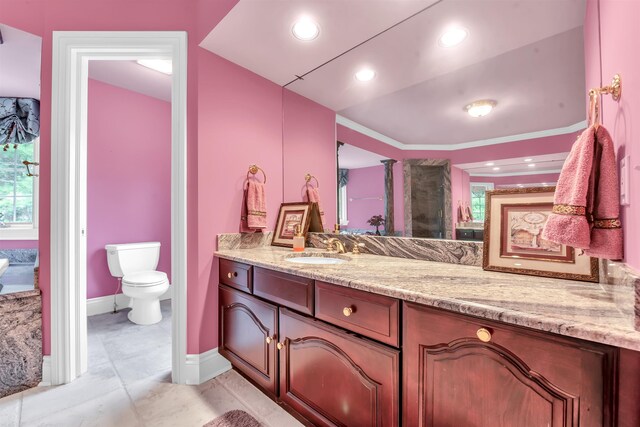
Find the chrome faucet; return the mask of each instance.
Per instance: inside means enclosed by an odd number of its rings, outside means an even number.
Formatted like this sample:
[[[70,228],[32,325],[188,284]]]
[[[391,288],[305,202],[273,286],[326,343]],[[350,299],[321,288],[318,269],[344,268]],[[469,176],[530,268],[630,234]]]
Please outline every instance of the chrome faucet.
[[[332,237],[325,241],[327,245],[327,251],[334,251],[343,254],[347,252],[345,247],[344,245],[339,239]]]

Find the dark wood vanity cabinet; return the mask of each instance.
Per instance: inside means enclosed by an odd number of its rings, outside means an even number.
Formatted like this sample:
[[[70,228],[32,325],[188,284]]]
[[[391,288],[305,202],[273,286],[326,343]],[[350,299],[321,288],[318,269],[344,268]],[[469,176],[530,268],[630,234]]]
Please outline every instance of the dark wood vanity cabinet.
[[[320,322],[285,309],[280,309],[280,387],[280,399],[316,425],[332,426],[399,426],[399,388],[400,352],[369,340],[357,337]]]
[[[277,356],[276,351],[278,316],[278,308],[273,305],[233,289],[220,285],[219,290],[219,352],[236,366],[240,370],[267,391],[275,395],[277,391]]]
[[[404,302],[403,379],[403,425],[408,426],[504,426],[597,427],[615,425],[614,409],[616,348],[536,332]]]

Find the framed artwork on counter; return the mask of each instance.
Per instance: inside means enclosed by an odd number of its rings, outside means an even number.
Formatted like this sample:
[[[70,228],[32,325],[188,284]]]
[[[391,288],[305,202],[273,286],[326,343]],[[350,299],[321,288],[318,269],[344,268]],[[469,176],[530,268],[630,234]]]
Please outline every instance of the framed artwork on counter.
[[[272,246],[293,247],[293,239],[295,235],[296,226],[299,225],[302,232],[306,239],[311,219],[311,213],[312,203],[296,202],[298,203],[282,203],[280,208],[272,241]]]

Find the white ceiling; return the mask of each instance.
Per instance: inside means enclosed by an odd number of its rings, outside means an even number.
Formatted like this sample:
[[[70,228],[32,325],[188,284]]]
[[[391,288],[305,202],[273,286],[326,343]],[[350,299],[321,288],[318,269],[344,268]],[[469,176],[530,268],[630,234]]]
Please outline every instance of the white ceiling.
[[[133,61],[127,61],[123,60],[119,61],[95,60],[89,62],[89,78],[139,93],[165,101],[171,102],[171,76],[140,65]]]
[[[0,28],[4,42],[0,47],[0,97],[16,97],[40,99],[41,46],[42,42],[41,37],[14,28],[0,23]]]
[[[348,144],[341,146],[338,153],[338,160],[339,168],[344,169],[356,169],[375,166],[382,166],[381,160],[387,160],[388,158],[379,155]]]
[[[561,153],[496,160],[487,160],[480,162],[452,165],[467,172],[472,176],[489,176],[493,177],[525,175],[550,174],[560,172],[569,152]],[[526,159],[532,159],[527,163]],[[497,166],[499,170],[494,170]],[[489,165],[486,163],[494,163]],[[531,167],[528,165],[536,165]]]
[[[329,60],[430,5],[437,0],[241,0],[199,45],[204,48],[260,75],[278,84],[283,85]],[[291,31],[294,22],[302,16],[310,16],[320,25],[320,34],[316,40],[306,42],[295,39]]]

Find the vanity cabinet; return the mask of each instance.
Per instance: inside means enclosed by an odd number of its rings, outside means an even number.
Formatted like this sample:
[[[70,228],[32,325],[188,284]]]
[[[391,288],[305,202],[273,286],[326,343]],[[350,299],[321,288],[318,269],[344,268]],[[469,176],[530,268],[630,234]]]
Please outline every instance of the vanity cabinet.
[[[280,399],[316,425],[329,426],[399,426],[399,388],[400,352],[366,339],[357,337],[320,322],[285,309],[280,309]]]
[[[276,306],[222,285],[219,288],[219,352],[230,361],[242,372],[267,391],[275,395],[277,391],[277,361],[276,346],[278,315],[278,310]]]
[[[563,426],[597,427],[614,425],[615,366],[617,355],[615,348],[528,330],[404,302],[403,387],[403,417],[405,426]]]

